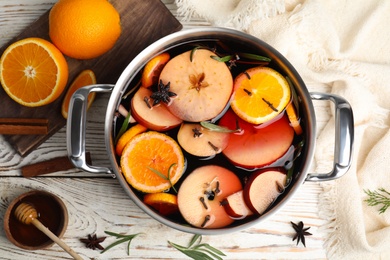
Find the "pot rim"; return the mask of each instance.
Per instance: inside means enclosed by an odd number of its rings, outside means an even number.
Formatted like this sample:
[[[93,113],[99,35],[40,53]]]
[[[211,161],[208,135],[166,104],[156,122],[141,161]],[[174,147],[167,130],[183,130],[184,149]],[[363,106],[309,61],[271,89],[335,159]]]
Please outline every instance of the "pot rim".
[[[108,102],[105,120],[105,129],[104,134],[106,147],[113,171],[125,191],[137,206],[150,216],[165,225],[178,230],[190,233],[204,235],[213,235],[224,234],[239,231],[248,228],[265,220],[274,214],[288,202],[305,180],[307,174],[314,156],[316,125],[315,114],[313,104],[309,93],[304,82],[298,73],[292,65],[284,56],[271,46],[264,42],[260,39],[240,31],[225,28],[215,27],[205,27],[201,28],[187,29],[170,34],[151,44],[136,56],[128,65],[122,73],[116,83]],[[305,123],[304,127],[305,137],[305,148],[302,156],[303,161],[300,165],[300,169],[287,193],[273,208],[269,210],[262,216],[245,223],[224,228],[212,229],[203,229],[176,223],[158,214],[143,203],[131,189],[122,174],[116,158],[112,131],[113,129],[114,115],[118,108],[120,102],[118,102],[123,95],[128,85],[145,64],[153,57],[158,54],[174,47],[188,42],[210,40],[217,40],[216,36],[221,37],[235,39],[245,39],[245,41],[260,48],[270,56],[290,79],[294,86],[300,99],[300,104],[304,112]]]

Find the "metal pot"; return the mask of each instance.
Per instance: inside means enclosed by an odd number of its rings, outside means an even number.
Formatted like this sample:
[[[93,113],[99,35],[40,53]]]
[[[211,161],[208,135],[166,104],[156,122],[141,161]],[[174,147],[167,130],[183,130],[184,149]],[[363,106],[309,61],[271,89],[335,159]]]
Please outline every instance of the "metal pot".
[[[244,229],[269,217],[282,207],[293,195],[305,181],[320,181],[336,179],[346,173],[350,166],[354,135],[353,112],[348,102],[341,97],[322,93],[309,93],[302,79],[290,63],[275,49],[259,39],[250,35],[237,31],[229,29],[211,27],[185,30],[169,35],[157,41],[145,49],[131,61],[119,78],[115,85],[93,85],[82,88],[73,95],[69,110],[69,116],[67,124],[67,141],[69,157],[75,166],[88,172],[113,174],[118,180],[131,199],[145,212],[160,222],[170,227],[186,232],[205,235],[226,233]],[[272,59],[272,65],[280,72],[289,78],[294,86],[299,99],[300,113],[303,123],[305,144],[301,154],[302,159],[295,171],[295,175],[292,182],[269,210],[261,216],[252,220],[224,228],[216,229],[204,229],[192,227],[183,223],[177,223],[158,214],[145,205],[142,201],[128,184],[122,174],[115,155],[114,138],[114,132],[115,116],[122,97],[130,83],[149,60],[158,54],[184,44],[206,41],[222,41],[232,43],[245,52],[252,52],[259,53]],[[111,168],[88,165],[85,158],[85,131],[87,98],[90,92],[112,92],[109,100],[105,119],[104,136],[108,157],[111,163]],[[313,157],[316,141],[316,118],[312,100],[331,100],[334,104],[336,125],[335,134],[335,148],[333,170],[328,173],[308,173]]]

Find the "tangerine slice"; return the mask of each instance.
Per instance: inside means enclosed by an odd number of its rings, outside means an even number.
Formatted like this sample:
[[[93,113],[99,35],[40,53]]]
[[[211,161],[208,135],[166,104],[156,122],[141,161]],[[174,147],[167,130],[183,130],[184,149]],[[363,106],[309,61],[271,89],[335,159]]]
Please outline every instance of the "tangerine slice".
[[[181,149],[177,142],[167,135],[153,131],[142,133],[132,138],[123,150],[120,163],[123,174],[129,184],[136,189],[148,193],[154,193],[161,192],[168,189],[178,181],[182,175],[185,169],[185,159]],[[155,172],[157,171],[166,177],[164,178]]]
[[[0,68],[0,81],[5,91],[13,100],[22,105],[30,107],[36,107],[45,105],[51,103],[59,97],[65,88],[68,78],[68,65],[63,55],[52,43],[40,38],[27,38],[13,43],[5,50],[1,57]]]
[[[66,94],[63,100],[61,108],[61,112],[65,120],[68,116],[68,112],[70,100],[72,96],[76,91],[82,87],[90,85],[96,84],[96,78],[94,72],[91,70],[84,70],[76,77],[68,89]],[[92,104],[95,98],[97,92],[93,92],[89,94],[87,108],[89,108]]]
[[[146,88],[148,88],[158,83],[158,80],[161,72],[167,62],[169,61],[170,57],[169,53],[164,52],[158,55],[151,59],[145,66],[142,74],[141,81],[141,85]]]
[[[296,110],[292,102],[286,107],[286,109],[287,115],[289,119],[290,123],[294,130],[297,135],[301,135],[303,132],[302,128],[300,124],[300,120],[297,115]]]
[[[178,212],[179,211],[178,209],[177,196],[173,194],[167,193],[161,192],[163,193],[150,193],[145,195],[143,200],[145,204],[149,205],[159,212],[161,214],[165,216],[171,215]]]
[[[135,136],[141,133],[146,131],[147,129],[146,127],[140,124],[136,124],[126,131],[119,139],[116,145],[116,151],[117,155],[121,156],[124,148],[131,139]]]
[[[266,67],[254,67],[240,74],[235,78],[234,85],[234,91],[231,104],[232,109],[239,117],[248,122],[254,124],[260,124],[268,121],[272,119],[282,112],[291,99],[291,91],[287,80],[278,72],[273,69]]]

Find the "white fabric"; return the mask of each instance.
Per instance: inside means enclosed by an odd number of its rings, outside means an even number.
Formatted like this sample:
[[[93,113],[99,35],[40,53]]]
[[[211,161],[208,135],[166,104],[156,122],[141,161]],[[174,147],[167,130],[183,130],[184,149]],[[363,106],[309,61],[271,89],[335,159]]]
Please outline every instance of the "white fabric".
[[[286,1],[282,10],[270,8],[272,1],[236,0],[223,0],[219,1],[207,0],[176,0],[181,11],[188,10],[186,18],[195,15],[206,18],[215,25],[233,27],[243,30],[267,42],[287,57],[301,75],[309,89],[320,88],[345,97],[353,106],[355,121],[355,140],[352,167],[346,175],[338,180],[322,183],[324,190],[320,197],[320,216],[328,222],[322,228],[327,237],[325,243],[328,259],[390,259],[390,209],[383,214],[379,214],[378,210],[381,206],[371,207],[364,201],[367,197],[363,190],[375,190],[382,187],[390,192],[390,32],[390,0],[306,0]],[[329,162],[333,162],[334,136],[334,122],[332,117],[318,137],[315,162],[317,172],[329,172]],[[243,8],[238,10],[237,6],[245,6],[256,3],[257,14]],[[219,8],[207,8],[222,1],[224,6],[219,13]],[[235,17],[247,17],[241,25]],[[274,1],[275,6],[280,6],[280,1]]]

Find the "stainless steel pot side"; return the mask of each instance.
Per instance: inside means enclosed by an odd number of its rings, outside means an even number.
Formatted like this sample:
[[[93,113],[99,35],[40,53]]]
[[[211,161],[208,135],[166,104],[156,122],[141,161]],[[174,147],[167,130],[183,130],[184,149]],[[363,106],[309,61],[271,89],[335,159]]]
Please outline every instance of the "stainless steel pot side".
[[[208,27],[180,31],[169,35],[155,42],[145,49],[130,62],[119,78],[115,85],[91,85],[78,90],[72,97],[69,110],[69,117],[67,123],[67,144],[69,157],[75,166],[88,172],[95,173],[108,173],[116,177],[131,199],[145,212],[158,221],[170,227],[189,233],[209,235],[229,233],[245,229],[271,216],[287,202],[305,181],[319,181],[332,180],[340,177],[347,172],[351,164],[354,132],[353,112],[348,102],[340,96],[322,93],[309,93],[302,79],[290,63],[275,49],[259,39],[250,35],[231,29]],[[129,84],[135,76],[150,59],[158,54],[184,44],[206,41],[223,41],[236,44],[241,51],[259,53],[272,59],[272,66],[276,67],[281,73],[289,77],[295,88],[300,101],[300,115],[303,121],[305,145],[301,155],[303,163],[299,164],[292,182],[274,206],[263,215],[248,222],[218,229],[202,229],[179,223],[174,222],[158,214],[143,203],[128,184],[122,174],[116,159],[113,137],[113,129],[115,117],[121,98]],[[85,134],[87,98],[90,92],[111,92],[106,113],[104,129],[104,137],[108,156],[111,163],[111,168],[88,165],[85,158]],[[328,173],[308,173],[315,149],[316,137],[316,118],[312,100],[331,100],[334,104],[336,125],[335,130],[335,144],[333,170]]]

